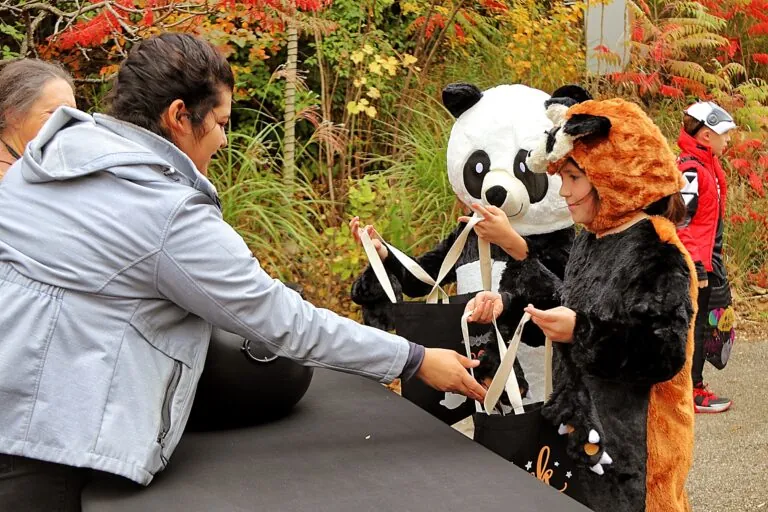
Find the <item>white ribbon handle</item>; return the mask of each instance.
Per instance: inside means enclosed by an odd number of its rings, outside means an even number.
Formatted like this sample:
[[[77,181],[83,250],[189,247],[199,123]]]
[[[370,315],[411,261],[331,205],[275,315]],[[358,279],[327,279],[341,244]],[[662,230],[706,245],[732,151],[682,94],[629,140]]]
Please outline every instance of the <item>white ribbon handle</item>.
[[[389,251],[412,275],[432,288],[426,299],[426,303],[436,303],[439,297],[442,302],[448,302],[448,296],[440,284],[457,262],[466,243],[469,233],[482,218],[475,214],[466,225],[452,245],[439,269],[437,279],[433,279],[419,264],[396,248],[385,241],[379,236],[381,241]],[[381,260],[366,230],[361,229],[359,233],[362,244],[374,272],[391,302],[396,304],[396,298],[388,276]],[[487,253],[488,260],[485,264],[487,269],[483,269],[483,261],[481,257],[481,270],[483,274],[484,287],[486,279],[489,284],[487,289],[490,289],[490,251],[489,246],[484,250],[481,243],[481,256],[483,251]],[[482,242],[487,246],[487,242]]]
[[[510,344],[509,350],[505,345],[494,319],[493,325],[499,350],[502,358],[502,363],[497,371],[487,392],[483,407],[476,401],[476,411],[491,414],[499,400],[505,388],[510,398],[511,404],[516,414],[522,414],[524,411],[518,383],[514,372],[507,371],[507,365],[511,369],[513,365],[520,339],[518,332]],[[461,319],[461,326],[465,349],[468,358],[472,359],[468,329],[468,318],[473,311],[465,311]],[[474,372],[470,368],[470,373],[474,379]],[[522,323],[518,329],[522,332]]]
[[[514,370],[514,363],[522,334],[523,328],[530,318],[529,314],[525,313],[519,323],[508,348],[504,346],[504,343],[494,321],[494,328],[496,328],[497,338],[501,358],[501,363],[494,376],[486,394],[484,402],[485,413],[490,414],[494,410],[504,390],[506,390],[515,414],[522,414],[524,410],[518,382]]]

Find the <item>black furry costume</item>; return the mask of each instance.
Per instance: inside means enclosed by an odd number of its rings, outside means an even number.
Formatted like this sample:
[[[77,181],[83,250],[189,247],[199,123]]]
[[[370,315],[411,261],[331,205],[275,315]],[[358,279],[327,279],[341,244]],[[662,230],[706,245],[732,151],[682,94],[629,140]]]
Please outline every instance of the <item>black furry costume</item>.
[[[690,512],[685,486],[693,455],[694,409],[690,376],[697,291],[695,266],[677,235],[672,219],[685,208],[679,194],[684,182],[664,135],[638,105],[621,99],[579,101],[572,97],[547,100],[547,113],[555,125],[528,156],[527,165],[535,172],[557,173],[567,161],[582,171],[595,193],[595,211],[574,243],[563,284],[563,306],[576,313],[571,343],[555,343],[554,392],[541,412],[567,436],[568,454],[592,469],[578,475],[584,491],[583,503],[599,512]],[[654,215],[664,211],[669,218]]]
[[[542,413],[555,424],[585,425],[569,436],[569,455],[591,465],[597,462],[602,452],[590,458],[583,451],[589,429],[595,429],[603,440],[602,449],[611,455],[613,462],[601,476],[589,471],[580,473],[587,505],[595,511],[646,511],[646,451],[640,448],[648,444],[649,406],[652,385],[669,380],[681,371],[686,360],[686,344],[693,311],[689,287],[692,278],[685,258],[676,246],[661,241],[651,220],[644,220],[623,232],[599,238],[584,230],[576,239],[566,273],[563,291],[563,305],[577,312],[573,344],[555,343],[554,392]]]

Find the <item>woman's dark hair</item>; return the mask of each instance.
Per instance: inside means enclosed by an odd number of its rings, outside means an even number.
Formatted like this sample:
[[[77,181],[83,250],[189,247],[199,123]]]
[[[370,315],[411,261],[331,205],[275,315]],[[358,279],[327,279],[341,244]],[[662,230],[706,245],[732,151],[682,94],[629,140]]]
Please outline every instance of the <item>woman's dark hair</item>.
[[[53,79],[60,79],[66,81],[74,91],[75,87],[71,76],[60,64],[36,59],[20,59],[6,64],[0,67],[0,132],[4,131],[8,126],[10,114],[24,116],[32,105],[41,95],[46,84]]]
[[[662,216],[666,218],[676,225],[680,224],[685,220],[686,212],[686,206],[680,192],[659,199],[646,208],[645,212],[650,215]]]
[[[234,89],[234,77],[228,62],[211,44],[196,36],[178,33],[166,33],[144,40],[132,49],[127,59],[122,63],[110,96],[110,114],[116,118],[139,126],[170,140],[170,135],[161,122],[161,115],[176,99],[181,99],[190,113],[193,126],[201,136],[205,118],[218,103],[222,89],[230,90]]]

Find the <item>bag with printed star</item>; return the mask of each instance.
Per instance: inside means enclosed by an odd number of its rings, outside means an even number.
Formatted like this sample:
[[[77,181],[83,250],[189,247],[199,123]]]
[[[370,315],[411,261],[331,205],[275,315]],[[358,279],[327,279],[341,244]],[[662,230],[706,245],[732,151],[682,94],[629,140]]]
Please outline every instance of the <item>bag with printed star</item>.
[[[512,367],[525,323],[531,318],[526,312],[521,320],[507,349],[496,329],[502,361],[494,377],[482,406],[478,402],[473,418],[475,427],[474,440],[493,451],[556,490],[580,502],[583,495],[579,475],[584,469],[567,454],[567,437],[541,415],[543,402],[523,405],[516,377]],[[545,397],[550,396],[552,389],[552,342],[547,338],[545,348]],[[468,312],[462,318],[462,327],[466,341]],[[505,391],[509,403],[500,401]],[[465,348],[469,347],[465,340]]]

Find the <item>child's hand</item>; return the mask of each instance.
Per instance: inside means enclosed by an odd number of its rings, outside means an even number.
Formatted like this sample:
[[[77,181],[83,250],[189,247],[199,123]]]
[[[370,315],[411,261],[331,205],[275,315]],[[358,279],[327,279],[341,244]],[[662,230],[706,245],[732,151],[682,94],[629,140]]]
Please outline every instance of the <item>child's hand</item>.
[[[524,310],[531,315],[532,321],[540,328],[549,339],[555,342],[559,342],[568,343],[572,342],[575,325],[576,316],[575,312],[568,308],[561,306],[547,310],[539,310],[529,304]]]
[[[373,245],[381,259],[384,260],[388,257],[388,251],[376,233],[372,225],[367,225],[362,229],[366,230],[372,241]],[[361,243],[360,234],[360,220],[358,216],[352,218],[349,224],[350,230],[356,243]]]
[[[522,260],[527,257],[528,249],[526,241],[514,230],[510,224],[507,216],[504,211],[494,206],[484,206],[480,204],[472,204],[472,209],[484,218],[476,224],[474,229],[479,238],[490,243],[497,245],[503,249],[511,256],[517,260]],[[470,217],[466,216],[462,216],[457,219],[461,222],[469,222]]]
[[[494,292],[484,291],[479,293],[472,299],[468,302],[464,312],[474,311],[468,318],[468,322],[472,322],[486,324],[490,323],[500,315],[503,311],[503,304],[501,294]]]

